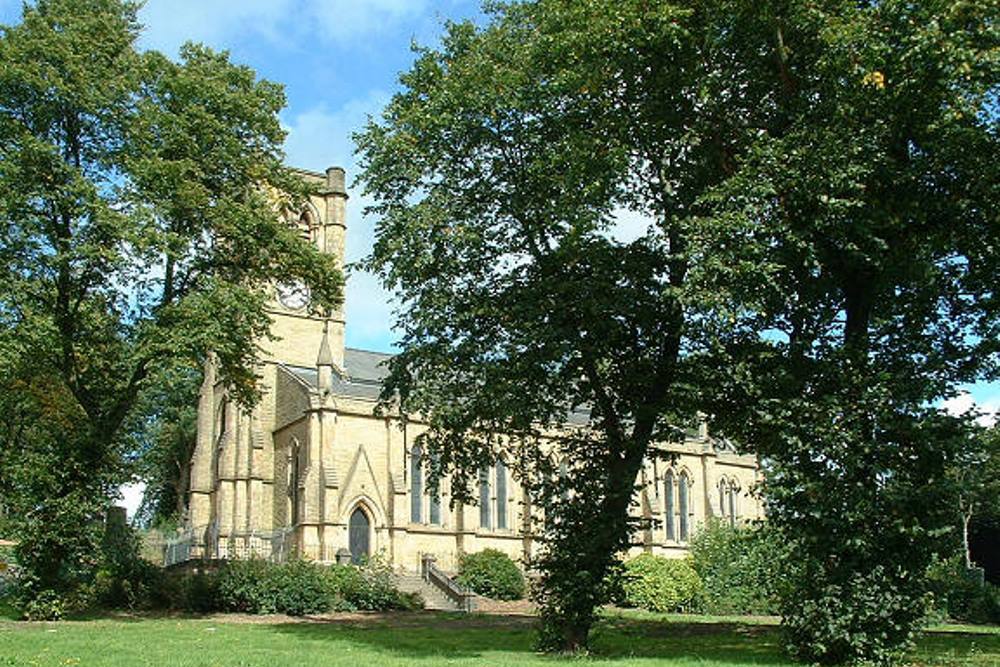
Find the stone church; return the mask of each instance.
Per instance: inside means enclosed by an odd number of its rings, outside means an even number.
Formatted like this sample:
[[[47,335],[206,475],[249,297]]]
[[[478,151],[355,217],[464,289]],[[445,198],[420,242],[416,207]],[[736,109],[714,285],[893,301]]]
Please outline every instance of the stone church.
[[[424,555],[433,555],[444,570],[454,569],[458,554],[494,547],[523,562],[535,547],[526,532],[521,491],[502,463],[480,477],[479,504],[451,507],[447,478],[434,490],[429,486],[416,438],[423,426],[416,420],[404,424],[396,417],[373,414],[389,354],[345,347],[345,319],[342,311],[325,320],[308,314],[309,292],[299,284],[278,284],[269,307],[276,341],[262,341],[261,402],[249,413],[232,404],[208,363],[198,405],[197,444],[191,463],[189,502],[186,533],[167,548],[167,564],[194,558],[239,558],[253,554],[278,559],[297,553],[318,561],[357,560],[379,552],[399,570],[417,571]],[[759,503],[750,493],[759,472],[754,458],[737,454],[702,428],[676,442],[659,445],[677,455],[673,464],[650,462],[642,474],[638,511],[657,519],[657,527],[637,537],[642,549],[667,556],[684,555],[688,540],[710,516],[734,522],[759,516]],[[324,173],[301,172],[317,189],[305,209],[289,219],[312,242],[343,264],[347,195],[344,170],[333,166]]]

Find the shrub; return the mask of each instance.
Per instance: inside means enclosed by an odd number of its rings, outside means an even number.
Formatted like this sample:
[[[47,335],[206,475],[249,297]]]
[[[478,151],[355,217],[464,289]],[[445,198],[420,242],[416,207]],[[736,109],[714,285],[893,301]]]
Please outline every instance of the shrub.
[[[300,616],[327,612],[331,609],[332,598],[328,580],[324,568],[304,560],[296,560],[275,568],[270,579],[270,584],[275,590],[275,607],[278,612],[294,616]]]
[[[52,590],[43,590],[31,596],[23,598],[18,606],[25,620],[34,621],[45,620],[49,621],[60,620],[72,605],[68,603],[67,599]]]
[[[697,605],[702,589],[702,583],[696,572],[687,559],[670,559],[650,554],[643,554],[626,562],[622,576],[622,591],[627,605],[657,612],[692,612]]]
[[[984,581],[966,568],[962,556],[957,556],[936,561],[928,570],[929,587],[932,594],[932,614],[953,620],[979,624],[1000,623],[1000,588]]]
[[[176,608],[178,607],[188,611],[198,613],[209,613],[223,610],[220,592],[220,575],[216,572],[199,572],[183,576],[177,580],[175,602],[169,606]]]
[[[400,591],[395,587],[391,566],[381,558],[376,556],[361,566],[347,565],[334,565],[329,568],[326,575],[329,589],[332,596],[331,609],[339,611],[365,610],[370,611],[383,611],[395,609],[404,609],[409,610],[423,608],[423,599],[417,594],[408,594]]]
[[[901,663],[903,648],[912,641],[914,620],[924,616],[923,583],[899,569],[880,565],[863,572],[855,572],[836,582],[830,581],[814,562],[805,561],[788,568],[788,589],[782,591],[783,628],[787,647],[793,658],[807,663],[893,665]]]
[[[332,591],[325,570],[320,566],[304,560],[297,560],[282,564],[275,564],[259,559],[229,562],[219,573],[218,594],[220,605],[224,610],[258,614],[282,613],[295,616],[329,611],[332,605]]]
[[[10,547],[1,546],[0,549],[0,603],[6,602],[13,594],[17,569],[13,551]]]
[[[458,581],[462,585],[481,595],[497,600],[515,600],[523,598],[525,593],[525,582],[524,577],[516,563],[505,553],[496,549],[486,549],[477,553],[463,555],[460,559]]]
[[[226,563],[218,573],[218,599],[219,607],[226,611],[260,614],[277,613],[277,591],[272,581],[272,574],[278,566],[258,558],[253,558],[248,560],[237,560]]]
[[[778,612],[777,583],[783,578],[780,570],[784,551],[782,542],[773,528],[765,524],[759,526],[735,528],[714,519],[696,533],[690,543],[691,562],[704,585],[703,611],[715,614],[774,614]]]

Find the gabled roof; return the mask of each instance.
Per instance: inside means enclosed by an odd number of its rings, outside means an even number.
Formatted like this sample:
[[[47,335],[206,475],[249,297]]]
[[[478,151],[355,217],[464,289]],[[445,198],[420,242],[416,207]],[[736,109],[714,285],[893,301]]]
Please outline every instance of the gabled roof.
[[[344,361],[346,377],[334,372],[333,383],[333,395],[376,400],[380,395],[382,382],[389,375],[384,363],[394,355],[378,352],[346,348]],[[316,387],[318,383],[318,373],[316,368],[286,365],[288,370],[310,387]]]

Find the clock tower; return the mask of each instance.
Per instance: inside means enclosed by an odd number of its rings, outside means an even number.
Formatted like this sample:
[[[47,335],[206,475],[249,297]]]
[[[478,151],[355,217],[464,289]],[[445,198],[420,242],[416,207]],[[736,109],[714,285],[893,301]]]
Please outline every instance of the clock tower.
[[[271,332],[278,340],[262,341],[262,361],[282,363],[290,366],[314,367],[325,327],[335,366],[342,369],[344,362],[344,315],[342,306],[332,313],[328,321],[310,310],[310,293],[304,284],[289,281],[276,283],[268,308],[272,321]],[[316,188],[303,209],[287,215],[287,222],[323,252],[334,255],[338,267],[343,268],[346,226],[345,221],[346,200],[345,173],[341,167],[330,167],[323,173],[298,170],[299,175]]]
[[[284,449],[276,453],[272,433],[287,425],[280,398],[282,380],[311,369],[315,374],[321,356],[328,371],[344,369],[344,315],[342,306],[326,318],[311,311],[309,290],[300,283],[280,281],[272,287],[267,306],[273,339],[260,340],[260,364],[257,369],[262,399],[249,411],[232,403],[210,357],[205,366],[205,376],[199,398],[197,440],[190,471],[188,523],[202,549],[222,549],[230,540],[272,528],[286,501],[274,499],[287,494],[287,489],[277,494],[275,470],[288,454]],[[344,262],[346,190],[344,169],[333,166],[322,173],[296,169],[299,176],[315,187],[301,210],[286,213],[284,220],[321,251],[333,255],[339,268]],[[304,483],[307,473],[315,475],[318,467],[302,470]],[[321,440],[319,433],[310,446],[315,448]],[[335,422],[335,415],[330,414],[326,428]],[[323,405],[319,411],[328,411],[333,406]],[[318,452],[308,454],[318,460]]]

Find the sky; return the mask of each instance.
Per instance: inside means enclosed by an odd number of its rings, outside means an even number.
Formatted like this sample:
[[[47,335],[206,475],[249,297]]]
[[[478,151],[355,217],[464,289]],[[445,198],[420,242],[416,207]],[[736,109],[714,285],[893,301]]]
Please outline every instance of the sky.
[[[289,165],[320,171],[332,165],[346,168],[349,186],[346,253],[349,262],[363,258],[371,248],[373,223],[362,214],[366,201],[350,183],[357,174],[351,134],[361,129],[369,115],[377,115],[398,87],[398,76],[413,63],[411,44],[436,45],[445,21],[483,20],[478,0],[200,0],[147,0],[139,16],[145,27],[139,46],[175,56],[185,40],[199,41],[219,50],[229,50],[234,61],[253,67],[261,77],[284,84],[288,103],[280,118],[288,132],[285,148]],[[389,326],[393,320],[391,298],[370,274],[349,274],[346,294],[347,342],[348,346],[390,352],[396,340]],[[965,386],[965,392],[944,405],[959,413],[976,406],[992,414],[1000,409],[1000,383]],[[648,222],[625,215],[620,217],[614,234],[623,240],[640,235]],[[21,0],[0,0],[0,25],[19,22]],[[136,507],[142,489],[125,489],[126,505]]]

